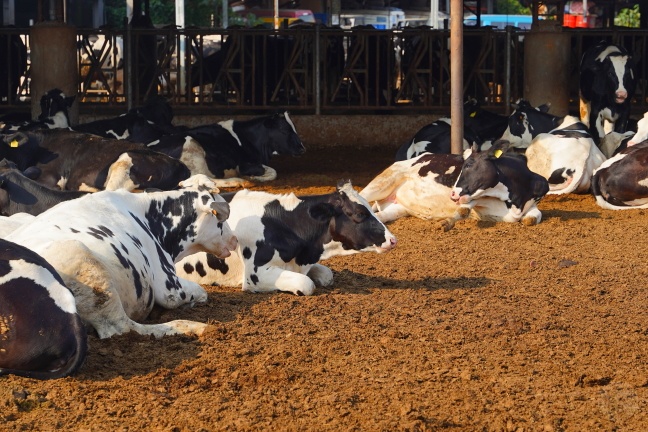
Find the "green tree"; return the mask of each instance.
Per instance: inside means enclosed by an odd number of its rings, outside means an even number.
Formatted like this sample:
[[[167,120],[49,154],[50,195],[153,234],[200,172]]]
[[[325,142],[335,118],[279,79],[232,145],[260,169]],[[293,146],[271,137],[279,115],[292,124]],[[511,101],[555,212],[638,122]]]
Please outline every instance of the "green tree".
[[[494,13],[499,14],[515,15],[519,14],[524,15],[530,15],[531,11],[529,7],[524,6],[517,0],[496,0],[494,7]]]
[[[614,25],[619,26],[634,28],[639,28],[640,24],[640,14],[639,5],[635,4],[632,8],[625,8],[620,10],[614,20]]]

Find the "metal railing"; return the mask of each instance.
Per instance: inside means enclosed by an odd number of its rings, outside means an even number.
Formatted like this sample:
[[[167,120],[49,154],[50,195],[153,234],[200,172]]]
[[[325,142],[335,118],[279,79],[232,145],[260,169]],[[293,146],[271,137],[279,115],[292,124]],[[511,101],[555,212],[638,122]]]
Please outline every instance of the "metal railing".
[[[250,29],[203,30],[197,29],[128,29],[124,32],[82,28],[77,31],[79,76],[78,99],[82,106],[122,113],[128,108],[142,104],[150,96],[156,94],[166,97],[178,112],[210,114],[242,114],[285,108],[304,114],[375,113],[448,113],[450,101],[449,62],[449,31],[424,29],[379,30],[364,28],[345,30],[313,26],[280,30]],[[464,92],[466,97],[475,97],[486,106],[506,112],[510,103],[523,96],[524,40],[529,31],[509,28],[505,30],[483,29],[464,29]],[[603,38],[626,47],[637,61],[638,85],[634,103],[635,112],[645,112],[647,103],[646,62],[648,30],[581,30],[565,29],[571,36],[569,107],[578,107],[578,63],[584,49]],[[4,56],[8,61],[0,66],[0,112],[28,110],[30,99],[29,29],[5,29],[0,29],[0,49],[12,54],[17,37],[25,44],[27,55],[23,71],[19,59],[13,55]]]

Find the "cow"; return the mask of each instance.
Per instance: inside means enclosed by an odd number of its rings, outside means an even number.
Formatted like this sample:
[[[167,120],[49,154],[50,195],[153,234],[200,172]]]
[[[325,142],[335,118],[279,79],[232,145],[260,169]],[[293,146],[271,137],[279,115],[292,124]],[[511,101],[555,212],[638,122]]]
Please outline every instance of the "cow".
[[[580,101],[580,118],[583,123],[588,126],[590,133],[597,144],[610,131],[622,133],[627,131],[631,104],[631,100],[634,95],[637,83],[634,70],[635,66],[631,55],[621,46],[602,41],[584,52],[580,65],[579,93]]]
[[[574,117],[569,117],[575,121],[571,124],[564,123],[559,127],[548,133],[543,133],[536,136],[528,147],[525,152],[529,169],[534,172],[541,175],[548,180],[550,189],[547,194],[588,193],[593,172],[598,167],[606,160],[605,156],[595,144],[586,126]]]
[[[229,202],[231,211],[229,222],[239,241],[236,251],[225,260],[203,253],[190,256],[175,264],[178,275],[201,284],[242,285],[242,291],[255,292],[283,291],[299,295],[313,295],[316,286],[327,286],[333,282],[333,272],[318,261],[332,257],[362,252],[386,253],[396,246],[396,238],[383,224],[375,218],[367,202],[357,192],[349,181],[341,181],[335,192],[321,195],[299,196],[292,194],[279,195],[245,189],[223,196]]]
[[[205,251],[225,259],[236,246],[236,239],[226,221],[229,214],[229,205],[212,189],[213,183],[203,176],[194,176],[181,184],[182,189],[174,191],[145,192],[135,194],[124,190],[99,192],[62,203],[41,214],[6,236],[7,240],[23,245],[38,253],[54,267],[74,296],[80,317],[94,328],[101,339],[132,331],[137,333],[161,337],[168,334],[201,334],[207,326],[202,323],[181,320],[158,324],[143,324],[136,322],[146,318],[155,304],[168,309],[205,302],[208,295],[200,285],[178,277],[173,263],[197,252]]]
[[[41,96],[40,103],[40,107],[41,111],[37,120],[34,121],[30,120],[25,121],[21,120],[15,121],[8,119],[2,123],[2,132],[6,134],[17,131],[31,131],[44,129],[65,128],[69,127],[69,110],[74,102],[76,95],[70,96],[66,96],[64,92],[59,89],[52,89]]]
[[[527,148],[533,139],[538,135],[542,133],[546,133],[559,127],[565,122],[570,125],[579,119],[572,116],[556,116],[549,113],[550,104],[543,104],[537,107],[533,107],[527,100],[521,99],[511,106],[515,109],[510,115],[508,119],[508,126],[502,135],[501,139],[509,142],[511,147],[521,149]]]
[[[173,111],[165,97],[154,95],[148,99],[143,106],[133,108],[120,116],[97,120],[72,126],[72,129],[78,132],[89,133],[107,138],[124,139],[144,144],[152,141],[164,135],[175,133],[184,128],[172,125]]]
[[[397,151],[395,160],[400,161],[413,158],[424,153],[451,153],[451,118],[444,117],[425,126],[418,131],[411,140],[403,144]],[[463,148],[469,148],[473,145],[481,146],[482,142],[477,135],[473,133],[469,128],[464,133]]]
[[[593,175],[591,189],[598,205],[604,209],[615,210],[640,209],[648,208],[648,186],[646,182],[648,178],[648,140],[645,140],[624,149],[600,165]]]
[[[465,160],[460,173],[452,189],[450,196],[459,206],[457,213],[454,217],[446,219],[443,224],[446,230],[452,228],[456,222],[469,216],[471,209],[478,205],[488,207],[488,213],[493,219],[505,222],[521,222],[528,226],[540,223],[542,215],[536,204],[550,191],[548,181],[540,175],[535,173],[528,168],[525,156],[512,152],[508,152],[511,143],[500,139],[488,150],[484,152],[476,152],[474,148],[464,153]]]
[[[11,216],[18,213],[26,213],[32,215],[37,215],[59,203],[60,202],[78,198],[89,192],[51,189],[27,177],[19,170],[15,164],[4,158],[0,163],[0,215],[5,216]]]
[[[360,195],[371,204],[376,218],[385,223],[393,221],[406,216],[412,216],[427,220],[442,220],[452,217],[457,211],[457,204],[449,198],[452,187],[456,181],[464,161],[461,155],[442,153],[424,153],[411,159],[395,162],[379,174],[360,191]],[[477,208],[473,208],[470,216],[476,219],[481,219]]]
[[[165,136],[148,144],[148,148],[167,154],[180,160],[188,166],[192,174],[202,174],[219,179],[224,179],[241,175],[259,181],[268,181],[276,179],[276,171],[267,165],[274,154],[291,155],[296,156],[305,153],[305,148],[287,111],[283,111],[275,114],[255,117],[247,120],[228,120],[209,125],[199,126],[177,134]]]
[[[483,109],[475,99],[469,99],[464,104],[464,130],[463,151],[475,145],[484,150],[488,148],[493,141],[501,137],[508,124],[508,116],[501,115]],[[436,121],[421,128],[410,141],[403,144],[396,153],[396,161],[410,159],[427,152],[436,153],[451,153],[451,118],[442,117]]]
[[[104,189],[112,190],[123,188],[130,190],[152,188],[167,190],[175,188],[179,182],[188,178],[191,174],[188,168],[180,161],[166,155],[147,149],[144,145],[61,129],[51,129],[36,131],[21,131],[14,134],[5,135],[0,143],[0,158],[5,158],[15,163],[20,171],[30,170],[40,172],[36,180],[47,187],[68,190],[98,191]]]
[[[54,268],[44,259],[36,253],[25,247],[0,238],[0,376],[9,374],[38,379],[55,379],[71,375],[78,371],[85,361],[87,350],[87,331],[77,311],[74,297]]]

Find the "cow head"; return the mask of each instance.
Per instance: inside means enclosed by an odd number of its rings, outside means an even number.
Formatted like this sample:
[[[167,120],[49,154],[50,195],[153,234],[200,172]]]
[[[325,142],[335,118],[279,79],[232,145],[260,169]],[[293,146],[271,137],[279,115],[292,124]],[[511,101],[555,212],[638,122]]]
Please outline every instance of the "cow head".
[[[634,62],[631,56],[619,47],[610,44],[597,58],[598,61],[594,63],[593,68],[594,72],[599,74],[603,79],[595,80],[593,84],[593,91],[599,94],[604,95],[608,98],[610,103],[618,104],[622,104],[627,101],[634,95],[636,84],[634,69]]]
[[[273,154],[291,155],[296,156],[305,153],[305,148],[287,111],[273,114],[264,121],[264,125],[270,141],[270,149]]]
[[[511,105],[514,109],[508,120],[508,126],[501,138],[509,142],[511,147],[526,148],[534,137],[541,133],[545,133],[550,131],[560,124],[562,117],[555,116],[548,113],[551,104],[544,104],[534,108],[528,101],[521,99],[516,103]]]
[[[324,256],[320,259],[325,259],[332,256],[350,254],[358,252],[373,252],[382,253],[387,252],[394,248],[397,242],[396,237],[375,216],[368,203],[352,186],[351,181],[343,181],[338,184],[337,191],[330,195],[327,202],[314,206],[310,210],[310,214],[314,219],[322,221],[330,220],[329,231],[332,241],[325,245]]]
[[[229,216],[229,204],[219,195],[214,191],[218,191],[212,181],[203,175],[192,177],[181,183],[182,190],[186,192],[181,199],[189,204],[182,208],[193,208],[194,217],[188,219],[190,223],[185,229],[186,237],[183,248],[174,258],[176,262],[187,256],[204,251],[215,255],[220,258],[227,258],[236,247],[238,241],[226,221]],[[172,219],[176,216],[172,214]]]
[[[72,105],[76,96],[66,96],[60,89],[54,89],[49,91],[42,96],[40,101],[41,113],[38,119],[43,122],[44,122],[51,128],[62,128],[69,127],[69,119],[68,110]]]
[[[463,154],[465,159],[460,173],[451,192],[450,198],[459,204],[467,204],[474,200],[483,196],[485,191],[496,187],[500,182],[498,170],[494,161],[507,151],[510,146],[509,141],[499,140],[485,152],[477,152],[475,148],[468,150]]]

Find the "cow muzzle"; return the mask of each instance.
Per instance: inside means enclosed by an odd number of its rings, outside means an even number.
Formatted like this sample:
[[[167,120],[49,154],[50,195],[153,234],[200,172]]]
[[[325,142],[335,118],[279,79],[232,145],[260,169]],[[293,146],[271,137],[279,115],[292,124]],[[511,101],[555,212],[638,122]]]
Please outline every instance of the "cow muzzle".
[[[619,104],[624,103],[627,98],[628,95],[626,91],[617,91],[615,94],[615,103]]]

